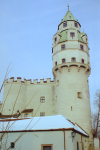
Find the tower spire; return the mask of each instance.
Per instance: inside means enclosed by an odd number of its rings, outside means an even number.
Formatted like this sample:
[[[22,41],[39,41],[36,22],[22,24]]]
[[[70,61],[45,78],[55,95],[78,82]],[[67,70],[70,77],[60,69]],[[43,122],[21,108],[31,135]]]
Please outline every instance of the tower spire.
[[[68,8],[68,12],[69,10],[69,5],[67,6]]]

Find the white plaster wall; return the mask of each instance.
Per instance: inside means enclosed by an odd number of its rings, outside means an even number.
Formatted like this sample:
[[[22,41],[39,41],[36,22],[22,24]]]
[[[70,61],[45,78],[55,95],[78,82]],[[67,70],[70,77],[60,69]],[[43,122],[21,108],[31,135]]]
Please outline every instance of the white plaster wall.
[[[23,150],[28,150],[26,149],[33,150],[31,149],[36,150],[41,150],[41,144],[53,144],[53,150],[64,150],[64,132],[62,131],[44,131],[40,132],[29,132],[23,133],[25,132],[8,133],[8,135],[6,147],[8,148],[10,145],[10,143],[16,141],[16,139],[20,136],[22,137],[20,138],[19,139],[15,144],[15,148]],[[73,143],[72,141],[71,132],[73,131],[65,131],[65,150],[77,150],[77,145],[76,147],[77,140],[80,144],[80,150],[82,150],[81,145],[81,137],[80,139],[81,135],[80,134],[76,134],[76,136],[74,140],[73,139]],[[5,138],[4,140],[6,140]]]
[[[57,114],[61,114],[66,117],[70,119],[72,121],[77,123],[88,133],[90,133],[91,129],[91,115],[90,106],[89,89],[88,84],[87,79],[88,81],[88,77],[87,72],[85,75],[85,70],[84,68],[80,68],[80,70],[78,73],[77,67],[73,66],[71,67],[70,68],[70,72],[68,72],[68,68],[67,67],[63,67],[61,70],[61,72],[58,70],[57,69],[56,76],[56,81],[59,80],[59,84],[60,85],[56,86],[56,94],[57,98],[56,105],[56,110]],[[82,98],[77,98],[77,92],[82,92]],[[71,105],[72,107],[72,112],[71,109]]]

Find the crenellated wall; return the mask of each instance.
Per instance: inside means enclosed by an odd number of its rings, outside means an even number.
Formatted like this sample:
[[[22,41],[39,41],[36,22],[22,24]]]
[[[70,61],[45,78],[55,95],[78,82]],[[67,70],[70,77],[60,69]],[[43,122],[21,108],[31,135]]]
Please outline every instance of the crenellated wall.
[[[4,107],[2,109],[2,113],[3,115],[7,115],[16,114],[18,110],[20,112],[21,112],[25,109],[33,109],[32,117],[33,116],[40,116],[40,112],[45,112],[45,115],[51,115],[55,114],[55,101],[55,85],[54,81],[51,81],[51,78],[47,78],[47,81],[44,81],[44,79],[40,79],[40,82],[38,82],[38,79],[35,79],[34,82],[31,82],[31,80],[28,80],[24,79],[24,81],[21,81],[21,78],[18,77],[15,81],[13,76],[9,81],[7,80],[5,81],[4,88],[5,89],[4,92],[3,102],[2,107],[4,104]],[[40,103],[40,97],[43,96],[45,97],[45,103]]]

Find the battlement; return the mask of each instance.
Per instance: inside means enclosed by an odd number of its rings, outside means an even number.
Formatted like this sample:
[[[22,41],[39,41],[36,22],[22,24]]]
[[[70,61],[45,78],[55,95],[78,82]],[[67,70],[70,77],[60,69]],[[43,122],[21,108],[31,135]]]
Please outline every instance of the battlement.
[[[31,79],[24,79],[23,81],[21,77],[17,77],[17,80],[14,80],[14,77],[10,77],[12,78],[5,80],[5,84],[22,84],[26,85],[39,84],[46,84],[44,83],[51,84],[55,82],[50,79],[52,78],[47,78],[46,82],[44,79],[40,79],[40,82],[38,82],[38,79],[34,79],[33,83]]]

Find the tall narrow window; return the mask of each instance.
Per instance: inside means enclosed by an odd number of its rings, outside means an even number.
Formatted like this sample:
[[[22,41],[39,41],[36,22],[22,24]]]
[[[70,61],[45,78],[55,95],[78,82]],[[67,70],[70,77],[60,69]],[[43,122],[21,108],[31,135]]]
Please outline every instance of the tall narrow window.
[[[71,62],[76,62],[76,58],[74,57],[72,57],[71,60]]]
[[[70,32],[70,37],[72,37],[72,40],[74,36],[75,38],[75,33],[74,32]]]
[[[61,45],[61,50],[64,50],[65,48],[65,44]]]
[[[84,63],[84,59],[81,59],[81,63],[85,64]]]
[[[79,142],[77,142],[77,150],[79,150]]]
[[[65,63],[66,61],[66,59],[62,59],[62,63]]]
[[[75,21],[74,26],[77,27],[78,27],[78,25]]]
[[[67,27],[67,22],[64,22],[63,25],[63,27]]]
[[[54,40],[55,44],[57,41],[57,37],[55,37]]]
[[[40,116],[45,116],[45,112],[40,112]]]
[[[55,66],[57,66],[57,60],[55,63]]]
[[[83,45],[80,44],[80,49],[83,50]]]
[[[11,148],[15,148],[15,143],[13,142],[11,142]]]
[[[40,98],[40,102],[43,103],[45,102],[45,97],[43,96],[41,97]]]

